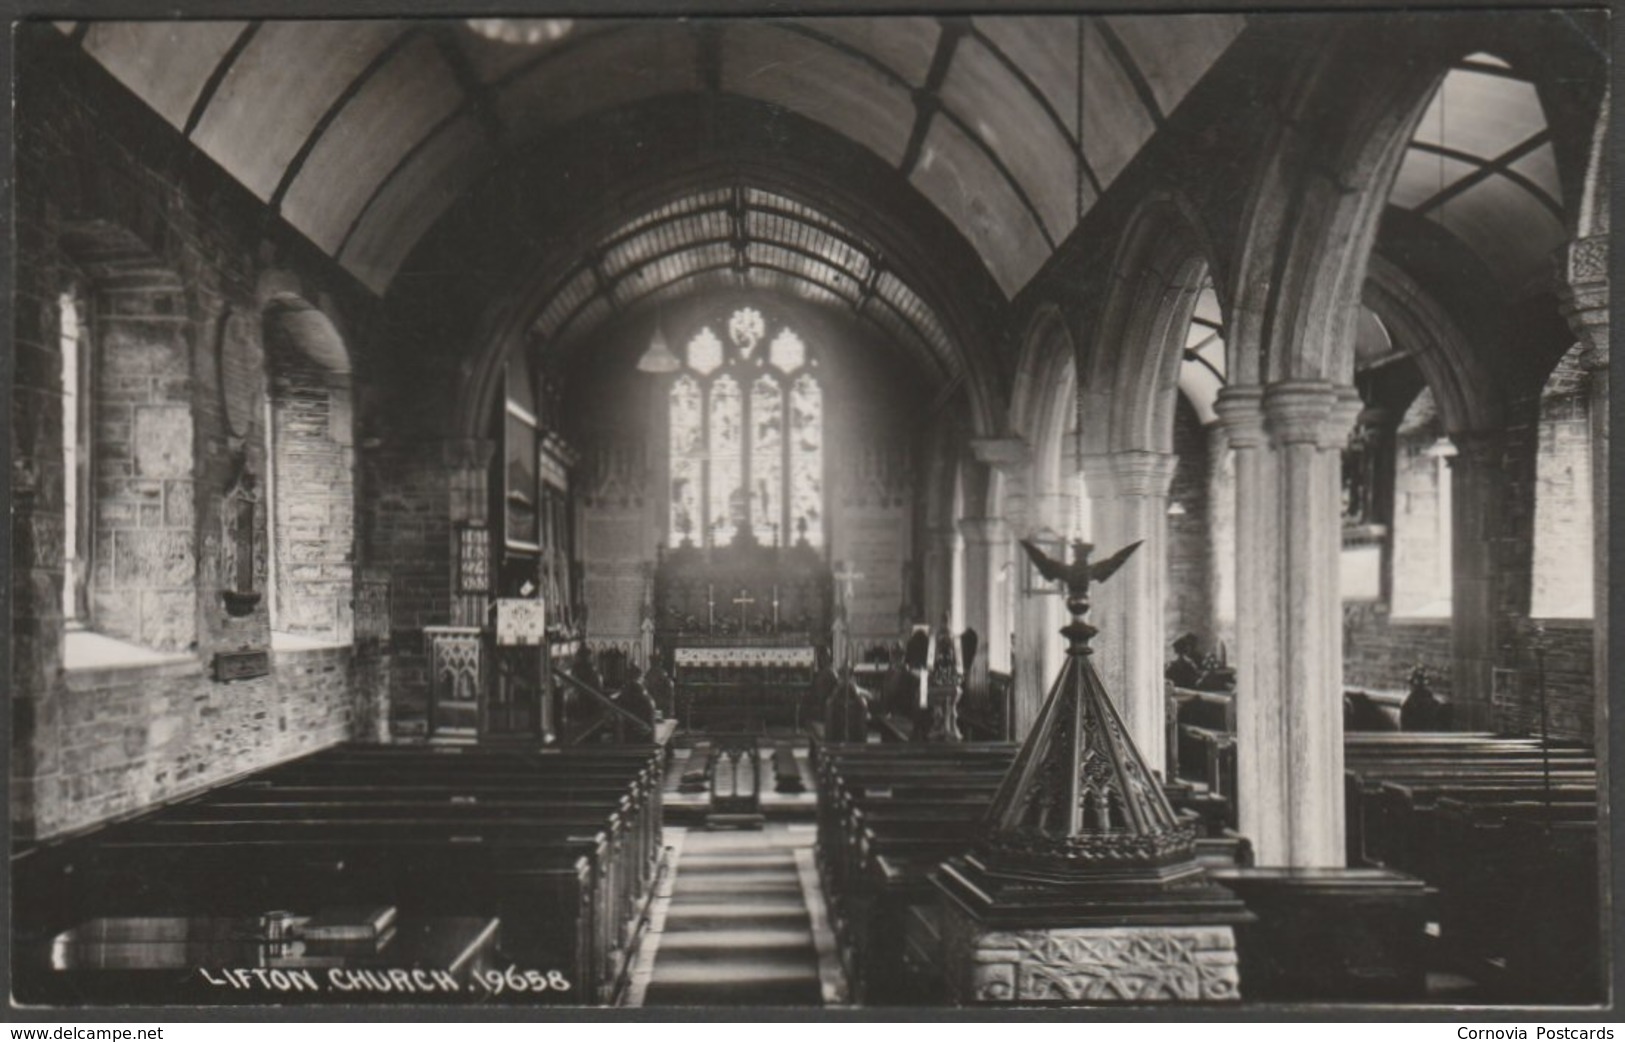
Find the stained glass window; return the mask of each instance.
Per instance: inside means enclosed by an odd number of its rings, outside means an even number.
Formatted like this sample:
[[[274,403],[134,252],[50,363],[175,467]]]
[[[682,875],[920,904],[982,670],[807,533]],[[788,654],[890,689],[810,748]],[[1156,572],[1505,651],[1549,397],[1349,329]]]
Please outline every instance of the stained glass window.
[[[764,334],[765,328],[764,319],[760,312],[752,308],[744,308],[734,312],[729,321],[730,337],[740,350],[742,359],[749,361],[756,345]]]
[[[790,397],[790,430],[791,522],[799,538],[804,537],[812,546],[822,545],[822,488],[823,466],[822,437],[822,400],[820,386],[810,374],[803,374],[794,381]]]
[[[803,366],[806,356],[805,345],[793,331],[786,329],[775,338],[770,346],[770,360],[772,365],[784,372],[790,372]]]
[[[708,504],[708,518],[711,545],[724,546],[731,544],[739,530],[742,511],[743,457],[743,424],[741,396],[738,381],[725,373],[711,384],[710,393],[709,428],[710,482]]]
[[[678,377],[671,390],[669,412],[671,459],[670,532],[673,546],[704,537],[700,526],[704,454],[702,399],[700,385],[692,376],[685,374]]]
[[[765,545],[784,545],[783,518],[783,393],[778,380],[763,373],[753,383],[751,398],[752,429],[751,470],[751,524],[756,540]]]
[[[688,362],[690,367],[702,375],[710,374],[723,363],[723,344],[708,327],[700,331],[689,344],[688,353]]]
[[[742,539],[769,546],[824,545],[822,393],[816,374],[817,358],[796,333],[754,308],[736,309],[723,321],[704,326],[685,345],[685,368],[672,382],[669,400],[670,466],[670,503],[668,540],[671,546],[727,546]],[[725,343],[713,330],[724,327],[729,335]]]

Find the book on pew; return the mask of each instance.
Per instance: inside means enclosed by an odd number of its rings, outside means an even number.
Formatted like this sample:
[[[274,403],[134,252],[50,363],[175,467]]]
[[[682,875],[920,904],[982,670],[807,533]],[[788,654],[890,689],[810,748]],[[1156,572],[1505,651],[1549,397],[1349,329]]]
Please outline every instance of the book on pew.
[[[369,965],[363,960],[383,952],[397,936],[397,926],[391,924],[375,937],[344,941],[322,941],[307,939],[266,959],[266,966],[284,969],[320,969]]]
[[[306,941],[352,941],[375,940],[393,926],[397,916],[397,909],[393,906],[343,906],[324,910],[307,920],[302,932]]]

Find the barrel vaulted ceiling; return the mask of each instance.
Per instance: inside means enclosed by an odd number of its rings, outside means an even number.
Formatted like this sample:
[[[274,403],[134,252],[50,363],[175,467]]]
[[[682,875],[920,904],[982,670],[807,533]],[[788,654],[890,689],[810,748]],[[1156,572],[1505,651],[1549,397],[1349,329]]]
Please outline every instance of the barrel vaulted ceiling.
[[[535,44],[502,42],[458,21],[99,22],[61,25],[82,48],[262,200],[369,287],[382,293],[419,239],[445,210],[506,156],[573,119],[662,96],[720,92],[778,105],[840,132],[893,167],[958,228],[1008,297],[1020,290],[1239,33],[1245,20],[1235,15],[1091,17],[1034,16],[939,20],[919,17],[661,21],[578,20],[562,39]]]

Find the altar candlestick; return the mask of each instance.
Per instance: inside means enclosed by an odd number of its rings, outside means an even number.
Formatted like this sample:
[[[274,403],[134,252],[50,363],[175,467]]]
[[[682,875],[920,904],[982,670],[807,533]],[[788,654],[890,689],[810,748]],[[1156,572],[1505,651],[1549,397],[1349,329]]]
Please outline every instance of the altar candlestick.
[[[780,605],[779,596],[776,583],[772,588],[772,604],[773,616],[772,618],[774,630],[777,631],[779,624],[779,617]]]
[[[714,630],[714,589],[713,584],[707,583],[707,623],[708,631]]]

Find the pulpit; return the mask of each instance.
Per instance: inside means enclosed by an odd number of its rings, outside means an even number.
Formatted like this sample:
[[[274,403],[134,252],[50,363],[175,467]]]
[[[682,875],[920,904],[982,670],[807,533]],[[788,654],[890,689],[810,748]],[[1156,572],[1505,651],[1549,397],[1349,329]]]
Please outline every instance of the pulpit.
[[[533,598],[500,598],[493,603],[491,627],[451,626],[424,627],[424,639],[430,667],[428,732],[431,738],[458,741],[490,740],[551,741],[554,727],[551,710],[549,657],[556,651],[547,634],[543,602]]]

